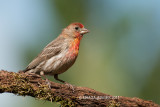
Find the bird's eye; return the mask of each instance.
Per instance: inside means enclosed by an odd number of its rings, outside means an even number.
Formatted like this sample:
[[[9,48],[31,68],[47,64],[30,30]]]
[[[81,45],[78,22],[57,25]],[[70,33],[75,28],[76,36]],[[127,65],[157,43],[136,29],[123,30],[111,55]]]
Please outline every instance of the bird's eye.
[[[78,28],[80,27],[75,27],[76,30],[80,29]]]

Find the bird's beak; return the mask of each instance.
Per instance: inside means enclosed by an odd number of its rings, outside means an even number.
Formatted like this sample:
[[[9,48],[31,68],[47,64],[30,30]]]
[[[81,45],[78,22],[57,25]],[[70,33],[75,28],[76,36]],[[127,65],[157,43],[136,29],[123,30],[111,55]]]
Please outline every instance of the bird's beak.
[[[80,31],[80,34],[85,34],[89,32],[89,30],[85,28],[81,28],[83,29]]]

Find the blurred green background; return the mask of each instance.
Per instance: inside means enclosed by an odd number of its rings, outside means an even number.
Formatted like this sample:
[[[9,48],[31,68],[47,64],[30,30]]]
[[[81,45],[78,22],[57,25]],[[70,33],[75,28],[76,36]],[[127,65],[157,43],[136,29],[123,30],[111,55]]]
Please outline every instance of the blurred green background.
[[[64,28],[72,22],[80,22],[84,24],[85,28],[89,29],[91,33],[84,35],[84,36],[81,42],[79,55],[75,64],[66,72],[60,75],[60,78],[74,85],[79,86],[88,87],[104,93],[116,96],[137,97],[144,99],[153,101],[160,104],[160,41],[160,1],[152,0],[153,1],[145,0],[133,0],[135,1],[127,0],[78,0],[36,0],[14,0],[10,1],[0,0],[0,60],[0,69],[3,69],[16,72],[25,68],[32,60],[47,44],[58,36],[62,30]],[[22,97],[7,93],[5,93],[0,95],[0,105],[3,107],[45,107],[51,107],[59,105],[58,103],[54,103],[42,101],[29,97]],[[53,77],[49,77],[49,79],[56,82]]]

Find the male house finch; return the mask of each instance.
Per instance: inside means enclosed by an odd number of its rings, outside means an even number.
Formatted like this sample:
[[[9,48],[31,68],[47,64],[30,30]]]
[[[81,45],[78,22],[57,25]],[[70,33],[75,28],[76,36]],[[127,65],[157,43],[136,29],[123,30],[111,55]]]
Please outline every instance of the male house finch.
[[[84,26],[80,23],[72,23],[62,31],[62,33],[54,40],[47,45],[42,51],[27,67],[24,71],[24,72],[29,73],[43,75],[41,76],[48,75],[53,75],[55,79],[61,82],[66,83],[66,82],[58,78],[58,75],[64,72],[70,68],[74,63],[78,55],[80,40],[82,39],[83,35],[89,32],[88,30],[84,28]]]

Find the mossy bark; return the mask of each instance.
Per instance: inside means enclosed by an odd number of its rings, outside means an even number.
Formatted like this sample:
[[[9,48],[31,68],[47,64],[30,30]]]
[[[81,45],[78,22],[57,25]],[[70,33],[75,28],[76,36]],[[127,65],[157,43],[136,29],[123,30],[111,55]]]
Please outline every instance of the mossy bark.
[[[71,107],[78,106],[94,107],[98,106],[105,107],[128,107],[133,106],[138,107],[136,106],[143,107],[159,107],[159,105],[152,102],[153,101],[148,101],[137,98],[132,98],[120,96],[115,97],[110,95],[99,92],[89,88],[83,87],[74,87],[75,90],[74,91],[67,86],[66,85],[53,82],[51,82],[51,89],[47,87],[45,80],[41,79],[41,77],[36,75],[30,75],[23,73],[17,73],[1,70],[0,73],[0,93],[8,92],[11,93],[17,94],[23,96],[30,96],[34,97],[38,99],[47,100],[53,102],[60,102],[62,106],[67,106]]]

